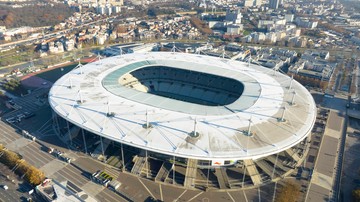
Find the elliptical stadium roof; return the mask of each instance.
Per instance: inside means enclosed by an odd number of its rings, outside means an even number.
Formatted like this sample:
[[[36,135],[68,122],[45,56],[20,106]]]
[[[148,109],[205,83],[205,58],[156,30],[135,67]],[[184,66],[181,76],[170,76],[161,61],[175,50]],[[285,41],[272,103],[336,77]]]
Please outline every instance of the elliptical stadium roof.
[[[52,87],[49,94],[49,103],[56,113],[73,124],[106,138],[132,146],[167,155],[206,160],[229,160],[256,159],[283,151],[297,144],[310,134],[316,118],[316,106],[310,93],[299,83],[285,75],[260,66],[231,60],[207,56],[180,53],[158,52],[131,54],[107,58],[85,65],[70,72],[59,79]],[[194,130],[200,135],[196,138],[189,136]],[[146,129],[147,118],[152,127]],[[205,80],[212,84],[207,85]]]

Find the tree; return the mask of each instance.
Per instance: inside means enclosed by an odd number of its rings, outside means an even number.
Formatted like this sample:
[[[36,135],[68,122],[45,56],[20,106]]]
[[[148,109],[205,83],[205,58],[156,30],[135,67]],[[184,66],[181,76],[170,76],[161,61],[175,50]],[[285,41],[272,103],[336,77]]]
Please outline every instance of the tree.
[[[18,159],[19,161],[19,157],[16,153],[9,151],[4,151],[4,154],[1,156],[0,161],[6,165],[10,168],[14,167],[17,163]]]
[[[280,188],[277,194],[276,201],[277,202],[296,202],[300,195],[300,187],[299,185],[289,181],[286,181],[284,185]]]
[[[356,202],[360,202],[360,188],[358,188],[352,191],[352,193],[353,201]]]
[[[20,83],[21,84],[19,79],[17,78],[13,79],[8,80],[6,83],[3,84],[3,85],[6,90],[14,91],[20,87]]]
[[[43,172],[32,166],[31,165],[26,173],[25,178],[29,183],[33,185],[37,185],[41,183],[45,178],[45,176]]]

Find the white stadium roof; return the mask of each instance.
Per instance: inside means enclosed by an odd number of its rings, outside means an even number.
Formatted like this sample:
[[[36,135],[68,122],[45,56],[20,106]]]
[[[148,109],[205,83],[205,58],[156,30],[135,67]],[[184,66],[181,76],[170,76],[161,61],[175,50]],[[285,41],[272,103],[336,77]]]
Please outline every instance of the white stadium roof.
[[[201,55],[163,52],[150,52],[152,53],[130,54],[107,58],[75,69],[62,77],[54,84],[49,93],[49,103],[56,113],[73,124],[106,138],[132,146],[160,153],[188,158],[208,160],[229,160],[254,159],[270,155],[287,149],[299,143],[310,133],[316,119],[316,106],[310,93],[299,83],[285,75],[260,66],[231,60]],[[229,104],[212,106],[187,102],[180,99],[174,99],[149,93],[144,90],[141,82],[135,79],[141,87],[126,86],[122,84],[122,79],[130,78],[129,72],[133,72],[142,68],[155,66],[177,69],[194,72],[196,74],[202,73],[208,76],[217,75],[216,79],[231,80],[232,84],[239,82],[243,84],[243,91],[235,101]],[[175,94],[192,85],[193,79],[185,80],[189,82],[189,85],[174,84]],[[166,88],[171,88],[173,76],[169,76]],[[200,137],[196,138],[190,137],[195,128]],[[152,127],[148,129],[144,127],[147,117]],[[212,92],[202,89],[202,94],[208,96]],[[229,92],[235,92],[237,88],[229,87]],[[114,112],[115,116],[109,116],[108,112]],[[283,115],[286,121],[279,121]],[[250,127],[251,135],[247,135]],[[214,95],[212,99],[219,99]],[[199,90],[196,95],[201,95]]]

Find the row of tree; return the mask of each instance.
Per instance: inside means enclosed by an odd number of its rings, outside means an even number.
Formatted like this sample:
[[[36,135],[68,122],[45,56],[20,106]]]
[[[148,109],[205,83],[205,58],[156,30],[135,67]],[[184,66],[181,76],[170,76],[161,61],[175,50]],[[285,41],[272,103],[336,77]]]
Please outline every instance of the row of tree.
[[[13,92],[19,89],[21,84],[20,80],[17,78],[13,79],[10,79],[6,82],[3,84],[3,87],[6,89],[4,90],[13,91]]]
[[[23,176],[25,180],[29,183],[34,186],[40,184],[45,178],[45,176],[43,172],[31,165],[26,162],[20,155],[13,152],[5,149],[1,144],[0,146],[0,153],[3,153],[1,157],[0,158],[0,162],[7,166],[11,169],[14,169],[16,174],[20,175],[18,176]]]
[[[213,33],[213,32],[205,22],[200,20],[200,19],[194,16],[190,18],[190,23],[199,30],[202,34],[206,34],[209,35]]]
[[[18,27],[25,26],[37,27],[48,26],[52,26],[61,22],[62,22],[73,14],[75,10],[64,4],[57,4],[53,5],[35,6],[37,5],[30,6],[26,6],[18,8],[14,8],[5,6],[0,6],[0,26],[5,26],[8,28]]]

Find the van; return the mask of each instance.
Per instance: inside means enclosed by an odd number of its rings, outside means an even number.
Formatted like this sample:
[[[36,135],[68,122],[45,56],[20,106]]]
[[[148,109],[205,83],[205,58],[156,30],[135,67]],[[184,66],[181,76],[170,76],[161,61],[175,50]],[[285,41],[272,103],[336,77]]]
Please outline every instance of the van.
[[[3,185],[3,189],[6,190],[8,190],[8,186],[7,185]]]

